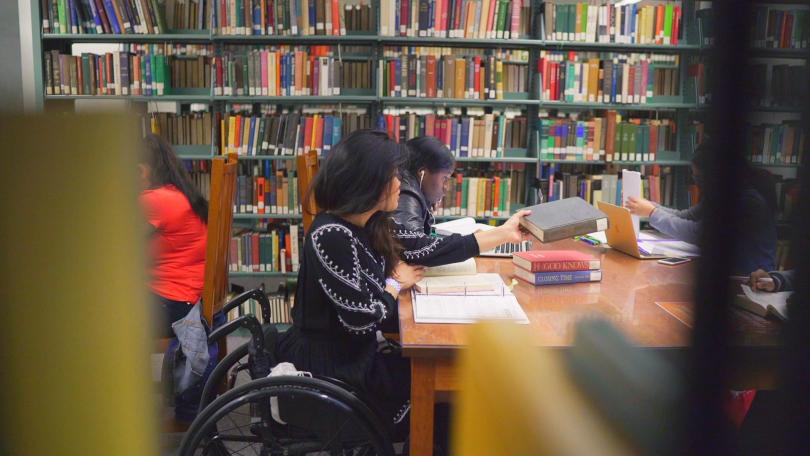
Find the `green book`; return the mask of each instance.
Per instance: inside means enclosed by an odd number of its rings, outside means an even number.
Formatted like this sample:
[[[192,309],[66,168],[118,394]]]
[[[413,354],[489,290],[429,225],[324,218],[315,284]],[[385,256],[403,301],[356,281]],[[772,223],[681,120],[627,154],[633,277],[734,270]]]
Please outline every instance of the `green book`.
[[[671,44],[671,39],[673,31],[674,9],[673,5],[671,3],[666,5],[665,9],[664,26],[664,44]]]
[[[624,124],[622,121],[621,123],[617,123],[616,128],[614,142],[614,160],[626,160],[623,156],[624,146]]]
[[[633,161],[637,160],[636,155],[637,146],[638,126],[634,124],[626,124],[625,127],[627,146],[627,159]]]
[[[506,27],[506,22],[507,14],[510,5],[509,0],[500,0],[500,4],[498,12],[497,29],[496,27],[497,34],[497,38],[503,38]]]
[[[59,24],[59,31],[64,34],[68,33],[67,9],[66,0],[58,0],[57,6],[58,10]]]
[[[580,30],[576,31],[583,37],[587,30],[588,18],[588,6],[587,2],[582,4],[581,13]]]
[[[468,203],[469,189],[469,178],[462,178],[462,189],[461,210],[461,214],[468,215],[467,212]]]
[[[505,139],[506,119],[504,115],[500,115],[498,118],[498,124],[497,151],[497,156],[501,157],[505,156]]]
[[[565,38],[565,32],[567,25],[567,20],[566,16],[567,12],[567,5],[554,5],[555,11],[555,21],[554,28],[555,26],[554,40],[561,40]]]
[[[567,30],[568,34],[566,40],[572,41],[576,39],[575,35],[576,31],[576,5],[568,5],[567,18]]]
[[[84,76],[83,81],[83,94],[92,94],[91,79],[90,74],[91,76],[90,65],[89,61],[90,57],[89,54],[83,53],[81,56],[82,71]]]
[[[155,34],[169,33],[169,31],[164,18],[162,5],[158,4],[158,0],[150,0],[151,2],[152,8],[151,8],[154,13],[154,18],[156,19],[155,30]]]

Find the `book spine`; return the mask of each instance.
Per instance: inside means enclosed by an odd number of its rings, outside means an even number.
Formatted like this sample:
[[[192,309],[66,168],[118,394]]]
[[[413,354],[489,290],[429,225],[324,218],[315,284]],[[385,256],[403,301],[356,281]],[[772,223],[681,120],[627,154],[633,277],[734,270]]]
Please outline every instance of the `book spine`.
[[[601,271],[573,271],[571,272],[544,272],[534,273],[534,279],[533,284],[538,285],[567,284],[601,281]],[[527,278],[522,275],[517,275],[521,278]]]

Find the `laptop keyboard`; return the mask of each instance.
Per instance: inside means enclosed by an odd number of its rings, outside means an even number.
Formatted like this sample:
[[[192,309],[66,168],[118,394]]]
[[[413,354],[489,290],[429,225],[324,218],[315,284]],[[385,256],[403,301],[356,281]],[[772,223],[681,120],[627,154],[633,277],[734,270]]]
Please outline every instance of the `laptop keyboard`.
[[[526,240],[518,243],[508,243],[502,244],[489,251],[481,252],[479,256],[502,257],[511,257],[515,253],[531,250],[532,245],[531,241]]]

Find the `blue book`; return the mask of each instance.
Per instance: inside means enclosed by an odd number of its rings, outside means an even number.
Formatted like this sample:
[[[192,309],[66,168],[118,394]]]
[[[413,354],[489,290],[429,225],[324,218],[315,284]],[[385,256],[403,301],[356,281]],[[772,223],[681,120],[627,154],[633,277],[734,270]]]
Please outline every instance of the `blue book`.
[[[635,33],[637,26],[637,12],[638,8],[636,4],[632,4],[632,10],[630,20],[630,37],[631,43],[636,43],[635,37]]]
[[[402,85],[403,85],[402,76],[402,61],[398,59],[395,62],[395,76],[394,74],[395,82],[395,89],[394,96],[403,96]]]
[[[88,2],[92,16],[93,16],[93,20],[96,26],[94,30],[95,33],[103,33],[103,23],[96,7],[96,3],[92,0]]]
[[[458,156],[458,141],[457,126],[458,122],[454,119],[450,125],[451,130],[450,141],[450,150],[454,156]]]
[[[246,155],[256,155],[253,153],[254,141],[254,137],[256,125],[256,118],[251,116],[249,126],[249,135],[246,153]]]
[[[332,144],[337,145],[341,141],[342,137],[342,118],[335,116],[332,123]]]
[[[612,103],[616,103],[617,91],[617,83],[619,75],[618,69],[619,65],[614,63],[612,66],[611,88],[610,101]]]
[[[566,123],[559,126],[559,130],[558,131],[559,135],[562,139],[562,153],[564,156],[563,158],[568,158],[564,155],[567,155],[569,149],[568,148],[570,145],[568,141],[569,131],[569,125]]]
[[[577,122],[576,129],[576,143],[578,159],[584,159],[584,149],[587,145],[587,140],[585,130],[585,126],[583,122]]]
[[[252,9],[252,19],[253,17],[252,34],[254,35],[259,35],[262,33],[261,14],[261,2],[254,2]]]
[[[323,121],[323,146],[322,155],[325,156],[330,149],[331,151],[333,136],[333,121],[334,117],[330,115],[325,115]]]
[[[602,275],[601,270],[574,271],[558,272],[531,272],[519,267],[514,267],[515,276],[534,285],[545,285],[568,284],[594,282],[601,281]]]
[[[460,141],[460,150],[459,157],[469,157],[469,142],[470,122],[470,118],[464,117],[461,122]]]
[[[387,126],[385,118],[382,114],[381,114],[377,116],[376,129],[385,132],[387,132]]]
[[[121,28],[119,24],[112,4],[112,0],[104,0],[104,6],[110,25],[113,30],[113,33],[117,34],[121,34]]]
[[[620,178],[617,182],[616,193],[614,204],[615,205],[621,207],[623,206],[622,201],[622,181]]]
[[[316,21],[316,17],[315,0],[307,0],[308,8],[309,19],[309,23],[310,31],[314,32]]]

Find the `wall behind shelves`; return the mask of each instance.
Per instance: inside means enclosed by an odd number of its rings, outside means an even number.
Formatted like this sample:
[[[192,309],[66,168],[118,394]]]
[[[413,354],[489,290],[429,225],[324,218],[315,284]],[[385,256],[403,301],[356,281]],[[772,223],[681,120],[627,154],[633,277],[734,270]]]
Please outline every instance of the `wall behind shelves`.
[[[3,44],[0,48],[0,59],[3,63],[0,67],[0,98],[3,102],[0,106],[1,110],[18,111],[23,107],[21,56],[20,42],[21,38],[20,19],[17,2],[11,1],[2,1],[0,5],[0,40]]]

